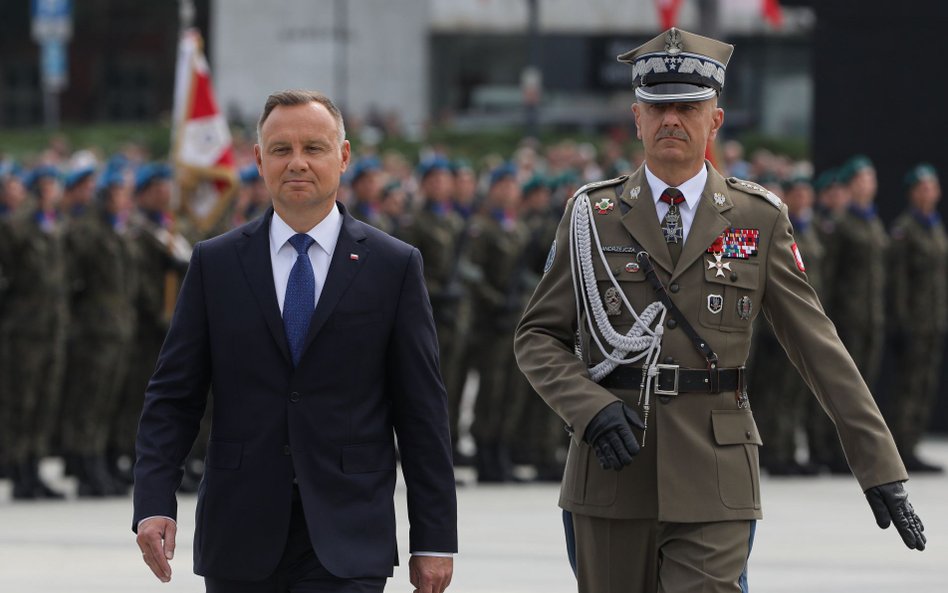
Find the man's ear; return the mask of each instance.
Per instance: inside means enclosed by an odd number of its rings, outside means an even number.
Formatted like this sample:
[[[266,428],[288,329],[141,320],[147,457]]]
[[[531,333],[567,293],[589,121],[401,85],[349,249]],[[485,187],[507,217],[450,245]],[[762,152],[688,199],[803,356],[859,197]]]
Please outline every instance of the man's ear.
[[[724,112],[722,108],[715,107],[712,116],[712,127],[709,136],[709,140],[714,140],[724,121]]]
[[[642,140],[642,135],[640,121],[640,113],[641,107],[638,103],[634,103],[630,106],[634,115],[637,139]]]

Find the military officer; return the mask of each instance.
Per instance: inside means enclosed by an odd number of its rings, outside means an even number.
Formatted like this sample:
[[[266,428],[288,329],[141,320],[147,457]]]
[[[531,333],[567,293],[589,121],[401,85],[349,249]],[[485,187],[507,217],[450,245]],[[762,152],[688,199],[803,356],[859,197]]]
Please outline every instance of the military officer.
[[[131,204],[132,178],[126,170],[114,169],[101,176],[96,203],[87,215],[73,221],[67,227],[65,241],[71,324],[67,350],[67,374],[70,378],[65,389],[63,441],[79,479],[79,495],[97,497],[124,493],[125,489],[113,479],[106,458],[112,421],[118,412],[125,383],[135,319],[132,305],[137,287],[134,247],[127,232],[127,222]]]
[[[908,477],[888,430],[864,381],[833,329],[807,279],[785,205],[757,184],[720,176],[703,158],[707,143],[715,137],[724,119],[717,101],[733,46],[673,28],[618,58],[632,65],[636,102],[632,107],[646,156],[645,164],[630,176],[584,186],[569,204],[548,259],[547,269],[516,331],[515,351],[521,368],[538,392],[573,430],[560,499],[561,506],[573,515],[564,523],[573,535],[579,591],[602,593],[617,591],[718,592],[746,590],[746,565],[761,509],[757,460],[761,440],[752,414],[753,396],[744,389],[744,373],[753,319],[763,311],[791,359],[835,421],[854,472],[881,527],[894,521],[906,546],[922,549],[926,542],[901,484]]]
[[[45,164],[31,172],[26,184],[36,200],[21,208],[0,226],[0,304],[0,406],[3,410],[0,425],[0,464],[5,465],[13,479],[13,495],[14,499],[62,498],[62,494],[51,489],[41,480],[38,470],[39,460],[51,454],[52,444],[58,428],[67,313],[64,286],[64,261],[61,219],[56,208],[62,196],[62,187],[58,170]]]
[[[476,468],[479,482],[504,482],[513,479],[510,451],[513,433],[517,430],[524,403],[524,393],[518,386],[519,381],[512,349],[511,336],[524,306],[525,296],[523,278],[526,271],[525,248],[529,238],[529,231],[518,216],[522,189],[516,179],[516,171],[511,165],[502,165],[492,172],[484,211],[475,215],[476,219],[470,229],[470,261],[481,271],[481,280],[471,284],[473,316],[470,352],[479,375],[479,387],[475,401],[474,420],[471,431],[476,444]]]
[[[908,196],[908,208],[895,221],[892,227],[889,263],[890,324],[896,338],[899,375],[898,388],[893,391],[890,414],[895,439],[907,468],[911,472],[942,472],[943,468],[919,459],[915,451],[918,443],[928,426],[936,395],[945,334],[948,323],[948,241],[937,207],[941,194],[939,180],[935,170],[930,164],[919,164],[908,172],[905,180]]]

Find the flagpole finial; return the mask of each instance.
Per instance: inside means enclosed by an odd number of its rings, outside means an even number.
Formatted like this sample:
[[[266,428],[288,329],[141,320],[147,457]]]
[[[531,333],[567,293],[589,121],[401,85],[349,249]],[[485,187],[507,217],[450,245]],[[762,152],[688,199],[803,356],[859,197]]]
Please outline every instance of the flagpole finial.
[[[195,9],[193,0],[179,0],[179,18],[181,31],[192,27],[193,25],[195,14]]]

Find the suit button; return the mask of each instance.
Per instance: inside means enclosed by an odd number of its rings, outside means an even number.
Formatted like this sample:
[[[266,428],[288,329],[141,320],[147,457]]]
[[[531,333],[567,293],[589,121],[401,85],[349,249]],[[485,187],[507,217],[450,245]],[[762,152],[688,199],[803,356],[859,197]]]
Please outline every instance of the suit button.
[[[283,450],[284,455],[288,455],[287,456],[291,454],[291,450],[289,445],[284,445]]]
[[[669,329],[674,329],[676,328],[678,324],[676,320],[674,319],[669,319],[666,324]]]
[[[293,392],[290,394],[290,398],[289,398],[291,402],[295,403],[300,401],[300,394],[297,392]]]
[[[669,287],[670,292],[674,293],[678,293],[680,289],[680,287],[678,283],[672,283]]]

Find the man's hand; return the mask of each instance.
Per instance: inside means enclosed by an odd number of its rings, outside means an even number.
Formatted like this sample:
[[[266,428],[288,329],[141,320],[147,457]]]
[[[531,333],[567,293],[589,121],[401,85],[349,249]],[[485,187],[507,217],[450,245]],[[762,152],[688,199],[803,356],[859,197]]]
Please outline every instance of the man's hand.
[[[453,557],[420,556],[412,555],[409,562],[410,582],[415,588],[414,593],[443,593],[451,582],[453,571]]]
[[[603,469],[621,470],[625,466],[631,463],[634,456],[640,452],[640,446],[632,432],[632,426],[644,431],[645,426],[635,411],[620,400],[603,408],[590,422],[585,431],[584,440],[591,445]]]
[[[924,527],[907,498],[907,494],[904,489],[901,482],[893,482],[872,487],[865,492],[870,507],[880,528],[887,529],[892,522],[906,546],[911,549],[924,550],[927,540],[923,533]]]
[[[144,561],[160,581],[169,583],[172,573],[169,561],[174,557],[176,527],[176,523],[167,517],[152,517],[141,522],[138,527],[137,542],[142,552]]]

